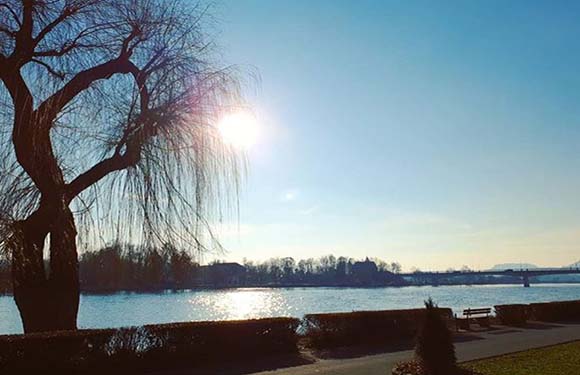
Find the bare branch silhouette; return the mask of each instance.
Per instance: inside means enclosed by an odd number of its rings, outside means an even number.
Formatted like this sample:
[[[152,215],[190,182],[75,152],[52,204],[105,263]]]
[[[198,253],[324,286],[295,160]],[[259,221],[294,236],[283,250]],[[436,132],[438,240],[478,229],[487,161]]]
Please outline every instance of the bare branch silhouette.
[[[175,242],[188,243],[196,250],[221,249],[210,227],[212,220],[219,219],[234,202],[244,164],[240,156],[223,143],[214,126],[220,114],[243,104],[234,68],[221,67],[214,46],[201,27],[208,8],[177,0],[87,0],[25,1],[12,0],[0,3],[0,136],[0,245],[12,256],[14,293],[26,331],[75,328],[78,305],[78,277],[77,242],[96,243],[104,239],[154,243]],[[43,257],[46,240],[50,257],[50,268],[45,271]]]

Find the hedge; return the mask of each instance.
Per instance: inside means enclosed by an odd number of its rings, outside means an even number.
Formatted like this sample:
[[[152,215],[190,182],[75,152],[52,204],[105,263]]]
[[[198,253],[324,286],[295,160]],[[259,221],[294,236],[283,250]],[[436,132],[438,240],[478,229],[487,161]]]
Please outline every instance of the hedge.
[[[194,322],[150,325],[116,329],[97,329],[0,336],[0,373],[27,373],[32,371],[69,373],[92,372],[102,374],[103,370],[125,368],[146,370],[167,369],[173,367],[191,368],[212,362],[260,358],[266,355],[297,352],[299,319],[293,318],[268,318],[263,319],[231,321]],[[307,314],[302,321],[302,333],[311,347],[319,349],[358,345],[379,345],[401,342],[414,338],[424,319],[426,309],[416,309],[375,311],[360,311],[348,313]],[[580,300],[522,305],[495,305],[496,315],[503,324],[518,326],[525,325],[527,317],[542,321],[556,321],[580,319]],[[452,318],[452,309],[438,308],[440,312],[449,322]]]
[[[346,313],[311,314],[304,316],[305,334],[309,345],[318,349],[355,345],[380,345],[414,338],[423,321],[426,309],[409,309],[407,310],[365,311]],[[447,319],[451,319],[452,315],[451,309],[439,308],[441,314]]]
[[[527,321],[529,314],[529,309],[528,305],[522,304],[512,304],[508,305],[498,305],[494,306],[496,316],[502,324],[509,326],[513,326],[520,327],[525,325]]]
[[[531,314],[536,320],[543,321],[555,321],[578,320],[580,319],[580,300],[573,301],[566,301],[543,303],[536,303],[530,304]]]
[[[249,359],[271,354],[297,352],[297,338],[296,331],[300,320],[293,318],[269,318],[241,321],[195,322],[150,325],[117,329],[107,329],[85,330],[0,336],[0,373],[26,373],[32,371],[40,371],[44,373],[59,371],[63,373],[98,372],[111,368],[164,369],[181,366],[194,367],[198,365],[220,360]]]

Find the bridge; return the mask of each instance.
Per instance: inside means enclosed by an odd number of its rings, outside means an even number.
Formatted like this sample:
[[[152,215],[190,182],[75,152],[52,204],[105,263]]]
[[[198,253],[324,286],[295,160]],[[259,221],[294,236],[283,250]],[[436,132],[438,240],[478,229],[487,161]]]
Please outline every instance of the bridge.
[[[402,273],[397,275],[408,278],[427,278],[435,281],[452,277],[493,276],[505,276],[521,278],[524,287],[530,287],[530,278],[535,276],[556,275],[580,274],[580,268],[544,268],[522,269],[493,270],[475,271],[457,271],[435,272],[423,272],[419,271],[411,273]]]

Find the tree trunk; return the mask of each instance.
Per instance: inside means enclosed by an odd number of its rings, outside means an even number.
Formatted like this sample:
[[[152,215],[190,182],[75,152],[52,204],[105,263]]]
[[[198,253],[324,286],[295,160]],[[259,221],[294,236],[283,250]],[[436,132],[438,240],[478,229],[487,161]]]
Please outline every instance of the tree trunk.
[[[76,322],[79,300],[78,267],[76,244],[76,229],[73,216],[68,207],[56,209],[46,209],[42,207],[24,221],[19,223],[19,239],[13,250],[12,274],[14,290],[14,297],[21,316],[25,333],[47,331],[76,329]],[[44,242],[50,232],[50,270],[45,270],[43,255]]]
[[[77,316],[79,303],[80,287],[79,289],[78,261],[76,243],[76,227],[72,213],[68,207],[64,207],[57,216],[50,238],[50,270],[49,281],[53,298],[55,319],[52,326],[56,329],[60,329],[73,330],[77,328]]]

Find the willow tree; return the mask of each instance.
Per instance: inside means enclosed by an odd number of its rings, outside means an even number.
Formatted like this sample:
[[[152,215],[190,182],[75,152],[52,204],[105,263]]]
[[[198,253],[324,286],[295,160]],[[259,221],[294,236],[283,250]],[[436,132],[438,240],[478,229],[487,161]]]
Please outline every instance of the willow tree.
[[[238,104],[238,87],[229,70],[219,68],[219,59],[204,30],[206,9],[190,2],[171,0],[0,0],[0,210],[0,245],[11,258],[14,298],[21,316],[25,332],[75,328],[79,302],[78,246],[86,241],[113,238],[130,241],[183,241],[205,247],[213,240],[207,217],[222,211],[213,203],[221,202],[237,189],[237,157],[219,140],[214,123],[219,114]]]

